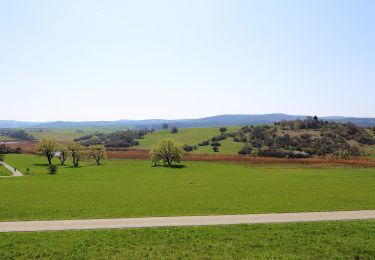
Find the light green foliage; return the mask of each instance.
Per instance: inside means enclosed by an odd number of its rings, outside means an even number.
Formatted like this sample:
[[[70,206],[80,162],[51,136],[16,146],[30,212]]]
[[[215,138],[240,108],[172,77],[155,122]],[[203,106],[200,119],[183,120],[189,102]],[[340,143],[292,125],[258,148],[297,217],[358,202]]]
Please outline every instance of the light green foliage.
[[[78,167],[81,159],[84,154],[84,147],[77,143],[73,142],[68,145],[68,149],[71,156],[73,165],[76,167]]]
[[[51,138],[44,138],[38,142],[37,149],[38,154],[42,155],[40,156],[44,156],[47,158],[49,165],[51,165],[51,161],[54,156],[55,153],[58,149],[58,145],[55,139]]]
[[[115,230],[65,231],[52,232],[0,233],[0,259],[7,259],[130,259],[269,259],[375,259],[375,237],[373,233],[375,229],[375,220],[364,221],[270,224],[219,226],[187,227],[150,228]]]
[[[350,151],[349,151],[346,149],[340,149],[338,152],[338,157],[341,159],[347,159],[349,158],[351,154]]]
[[[63,166],[69,154],[69,150],[67,145],[63,144],[58,144],[58,150],[59,154],[58,158],[59,158],[61,166],[62,164]]]
[[[150,161],[136,160],[107,160],[104,166],[98,167],[93,163],[82,162],[80,167],[60,166],[58,175],[52,176],[47,173],[45,160],[37,156],[8,154],[5,159],[11,165],[23,172],[29,167],[32,174],[18,178],[0,178],[0,195],[1,201],[0,220],[4,221],[9,220],[103,218],[157,216],[235,214],[275,212],[289,212],[375,209],[374,168],[365,168],[335,167],[325,168],[308,166],[246,165],[217,163],[185,162],[186,168],[150,167]]]
[[[174,140],[169,138],[163,138],[165,139],[161,139],[159,143],[155,146],[153,148],[151,151],[151,157],[152,163],[156,165],[156,164],[161,161],[165,164],[163,165],[167,165],[170,167],[174,162],[179,163],[181,160],[184,152],[182,148],[182,145]]]
[[[104,145],[93,145],[88,147],[88,155],[93,159],[94,159],[98,166],[99,164],[100,166],[102,159],[103,161],[106,157],[106,150]]]

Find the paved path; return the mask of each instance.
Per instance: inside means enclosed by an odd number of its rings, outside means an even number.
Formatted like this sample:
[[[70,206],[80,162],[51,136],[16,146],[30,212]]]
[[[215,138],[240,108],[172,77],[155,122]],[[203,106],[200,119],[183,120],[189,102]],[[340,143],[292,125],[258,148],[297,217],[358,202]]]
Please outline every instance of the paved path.
[[[2,161],[0,161],[0,165],[2,165],[10,171],[12,172],[12,176],[0,176],[3,177],[19,177],[24,175],[19,171],[14,169],[14,167],[12,167],[4,162]]]
[[[64,230],[77,230],[100,229],[138,228],[145,227],[158,227],[181,226],[227,225],[232,224],[278,223],[289,222],[303,222],[326,221],[353,220],[375,219],[375,210],[363,210],[359,211],[345,211],[323,212],[289,213],[261,214],[235,215],[203,216],[164,217],[135,218],[113,219],[68,220],[44,221],[28,221],[6,222],[0,222],[0,232],[18,232],[41,231]]]

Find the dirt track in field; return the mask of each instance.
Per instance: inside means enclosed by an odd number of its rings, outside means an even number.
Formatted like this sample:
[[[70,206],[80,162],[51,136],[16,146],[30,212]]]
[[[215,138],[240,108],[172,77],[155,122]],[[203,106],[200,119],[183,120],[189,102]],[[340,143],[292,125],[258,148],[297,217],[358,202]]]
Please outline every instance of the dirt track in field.
[[[11,176],[0,176],[1,177],[20,177],[24,175],[19,171],[13,167],[9,165],[2,161],[0,161],[0,165],[1,165],[8,169],[12,174]]]
[[[236,215],[195,216],[167,217],[126,218],[120,219],[95,219],[73,220],[32,221],[0,222],[0,232],[20,232],[43,231],[72,230],[107,229],[140,228],[149,227],[191,226],[224,225],[247,224],[274,223],[301,222],[332,221],[355,220],[375,219],[375,210],[362,210],[358,211],[343,211],[321,212],[284,213],[258,214]]]

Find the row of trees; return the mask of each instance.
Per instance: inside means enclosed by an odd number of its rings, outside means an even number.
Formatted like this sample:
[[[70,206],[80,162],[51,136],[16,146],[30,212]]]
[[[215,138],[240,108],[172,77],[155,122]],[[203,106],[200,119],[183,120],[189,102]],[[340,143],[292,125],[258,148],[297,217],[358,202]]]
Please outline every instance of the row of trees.
[[[102,160],[106,158],[106,153],[104,145],[94,145],[86,147],[74,142],[66,145],[55,141],[54,139],[46,139],[39,141],[37,149],[38,153],[46,158],[49,165],[48,169],[50,173],[56,173],[57,169],[56,165],[52,165],[52,159],[57,156],[60,161],[61,165],[65,164],[66,160],[70,157],[74,166],[77,167],[81,159],[85,156],[87,156],[95,160],[95,161],[99,166]],[[172,139],[166,138],[160,141],[151,151],[151,157],[152,163],[156,166],[160,161],[166,166],[171,167],[175,163],[181,162],[184,151],[181,144]]]
[[[0,143],[0,154],[7,154],[14,153],[18,154],[22,153],[22,149],[19,147],[15,148],[11,148],[11,147],[5,145],[4,143]]]
[[[85,157],[88,157],[94,160],[99,166],[106,157],[106,151],[104,145],[93,145],[85,147],[75,142],[67,144],[58,143],[53,139],[46,138],[41,140],[38,144],[37,149],[38,154],[45,157],[47,160],[49,165],[52,165],[52,158],[57,157],[60,161],[61,165],[64,165],[69,156],[72,160],[72,162],[75,167],[79,166],[81,159]]]

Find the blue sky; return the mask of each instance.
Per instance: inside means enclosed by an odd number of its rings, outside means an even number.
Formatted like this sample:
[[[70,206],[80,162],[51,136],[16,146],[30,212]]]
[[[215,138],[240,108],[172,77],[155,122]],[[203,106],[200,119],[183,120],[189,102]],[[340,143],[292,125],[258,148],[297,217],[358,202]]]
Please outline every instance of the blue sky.
[[[252,114],[275,113],[359,116],[375,116],[375,1],[368,0],[350,1],[298,1],[289,0],[281,1],[192,0],[180,1],[100,1],[0,0],[0,119],[11,119],[33,121],[62,120],[99,120],[161,118],[193,118],[221,114]]]

